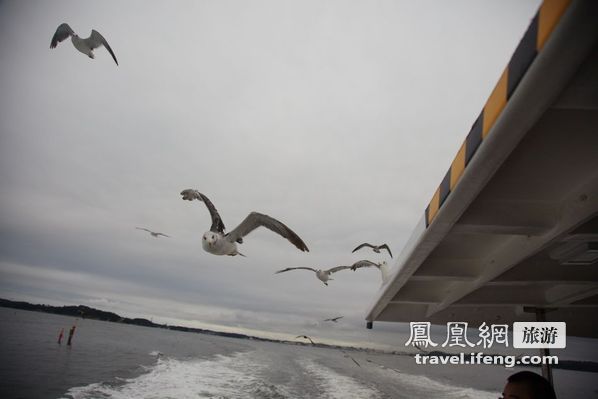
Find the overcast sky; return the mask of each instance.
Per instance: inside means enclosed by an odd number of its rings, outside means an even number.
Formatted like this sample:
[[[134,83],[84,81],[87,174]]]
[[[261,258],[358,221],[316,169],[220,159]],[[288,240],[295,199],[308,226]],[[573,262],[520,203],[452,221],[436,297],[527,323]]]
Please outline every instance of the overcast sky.
[[[155,321],[284,337],[307,333],[320,339],[403,345],[404,326],[379,322],[372,331],[366,330],[364,316],[382,286],[379,271],[372,269],[336,273],[327,288],[307,270],[274,275],[280,268],[301,266],[328,268],[362,259],[391,261],[385,254],[352,250],[359,242],[388,243],[396,259],[494,86],[541,1],[320,1],[0,1],[0,297],[56,305],[86,305],[127,316],[151,318]],[[201,250],[201,236],[212,224],[203,203],[182,201],[178,192],[195,187],[213,201],[230,231],[252,210],[280,219],[302,237],[311,252],[304,253],[265,228],[253,231],[239,248],[247,257],[218,257]],[[66,22],[83,38],[96,28],[108,40],[120,63],[117,67],[105,48],[96,49],[94,61],[75,50],[69,39],[51,51],[50,39],[61,22]],[[134,227],[145,227],[169,234],[172,238],[154,238]],[[322,323],[323,318],[345,315],[339,324]]]

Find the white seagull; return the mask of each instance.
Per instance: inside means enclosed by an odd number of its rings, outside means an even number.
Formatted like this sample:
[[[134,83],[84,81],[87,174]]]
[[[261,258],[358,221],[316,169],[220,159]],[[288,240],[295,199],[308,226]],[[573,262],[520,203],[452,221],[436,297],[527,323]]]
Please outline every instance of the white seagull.
[[[192,189],[186,189],[181,192],[182,200],[198,200],[204,202],[211,216],[212,222],[210,230],[203,235],[202,242],[202,246],[205,251],[215,255],[226,255],[233,256],[238,255],[245,256],[237,251],[237,243],[242,244],[243,238],[258,227],[263,226],[285,238],[300,250],[309,252],[308,248],[301,238],[288,227],[279,221],[267,215],[255,212],[251,212],[236,228],[225,234],[225,227],[223,222],[215,207],[207,197],[196,190]]]
[[[363,243],[356,247],[352,252],[353,253],[362,248],[367,246],[368,247],[372,248],[375,253],[380,253],[380,250],[385,249],[387,250],[391,258],[392,258],[392,254],[390,249],[387,244],[378,245],[374,245],[367,243]]]
[[[137,229],[149,232],[150,233],[152,237],[158,238],[160,236],[169,237],[169,238],[171,237],[163,233],[157,232],[155,232],[146,228],[136,227],[136,229]]]
[[[350,265],[351,270],[355,271],[359,268],[370,267],[375,267],[379,269],[381,273],[382,283],[383,285],[388,281],[389,275],[389,271],[387,262],[383,261],[379,263],[372,262],[368,260],[362,260],[355,262],[351,267]]]
[[[95,30],[91,30],[91,34],[88,38],[82,39],[76,34],[67,23],[62,23],[57,29],[53,37],[52,38],[50,48],[54,48],[57,47],[58,43],[66,39],[70,36],[73,44],[76,49],[91,58],[94,58],[93,50],[101,46],[105,47],[111,55],[117,65],[119,64],[114,53],[108,43],[102,35]]]
[[[315,272],[317,278],[323,282],[327,287],[328,285],[327,281],[331,280],[330,275],[341,270],[350,269],[352,266],[337,266],[326,270],[316,269],[308,267],[292,267],[280,270],[274,273],[277,274],[293,270],[309,270]]]

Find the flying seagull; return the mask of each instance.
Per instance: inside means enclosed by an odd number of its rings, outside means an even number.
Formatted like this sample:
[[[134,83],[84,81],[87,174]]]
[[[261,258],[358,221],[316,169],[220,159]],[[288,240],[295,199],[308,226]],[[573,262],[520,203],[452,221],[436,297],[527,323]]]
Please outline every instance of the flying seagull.
[[[337,266],[326,270],[316,269],[308,267],[293,267],[280,270],[275,272],[277,274],[293,270],[309,270],[315,272],[317,278],[323,282],[326,286],[328,285],[327,280],[331,280],[330,275],[341,270],[350,269],[352,266]]]
[[[368,260],[361,260],[356,262],[351,266],[350,265],[351,270],[355,271],[359,268],[370,267],[375,267],[379,269],[381,273],[382,285],[386,283],[389,277],[388,265],[386,261],[383,261],[379,263],[372,262]]]
[[[344,357],[347,357],[351,359],[357,366],[361,367],[359,363],[351,356],[343,350],[341,350],[344,355]]]
[[[381,249],[386,249],[391,257],[392,259],[392,254],[390,249],[387,244],[383,244],[378,246],[367,243],[363,243],[356,247],[352,252],[353,253],[360,249],[364,247],[368,247],[372,248],[375,253],[380,253]]]
[[[308,248],[299,236],[283,223],[267,215],[255,212],[251,212],[236,228],[225,234],[225,227],[223,222],[215,207],[207,197],[196,190],[192,189],[186,189],[181,192],[182,199],[190,201],[197,200],[204,202],[211,216],[212,222],[210,230],[203,235],[202,242],[202,246],[205,251],[215,255],[226,255],[233,256],[238,255],[245,256],[237,251],[237,243],[242,244],[243,238],[258,227],[263,226],[287,239],[300,250],[309,252]]]
[[[315,344],[315,343],[309,336],[305,335],[300,335],[296,337],[296,339],[298,338],[302,338],[307,339],[312,343],[310,344]]]
[[[94,58],[93,50],[101,46],[105,47],[111,55],[117,65],[119,64],[114,53],[105,38],[100,33],[95,30],[91,30],[91,34],[88,38],[82,39],[76,34],[67,23],[62,23],[57,29],[53,37],[52,38],[50,48],[56,48],[59,42],[61,42],[70,36],[73,44],[76,49],[91,58]]]
[[[331,321],[336,323],[340,319],[344,317],[345,316],[337,316],[339,317],[329,318],[322,321]]]
[[[153,237],[157,238],[160,236],[169,237],[171,237],[163,233],[157,232],[155,232],[146,228],[136,227],[136,229],[137,229],[149,232]]]

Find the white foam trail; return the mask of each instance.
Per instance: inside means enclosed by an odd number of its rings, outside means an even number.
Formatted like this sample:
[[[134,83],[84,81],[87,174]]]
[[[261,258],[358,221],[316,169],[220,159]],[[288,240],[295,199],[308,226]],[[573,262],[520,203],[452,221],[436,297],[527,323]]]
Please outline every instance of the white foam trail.
[[[340,399],[359,399],[363,398],[384,399],[389,397],[387,393],[382,393],[373,385],[386,381],[396,387],[395,393],[402,398],[439,398],[462,399],[495,398],[498,394],[469,388],[463,388],[444,383],[419,375],[408,374],[380,365],[374,372],[378,377],[369,385],[367,372],[359,380],[339,373],[311,359],[303,358],[294,360],[302,370],[294,375],[299,378],[284,386],[276,386],[268,380],[273,368],[282,367],[292,371],[292,365],[276,364],[254,352],[244,352],[227,356],[219,355],[212,359],[178,360],[159,355],[155,365],[147,368],[147,372],[137,377],[128,379],[117,378],[114,383],[96,383],[85,386],[70,388],[65,397],[75,399],[158,399],[225,398],[229,399],[246,398],[273,398],[280,399],[301,397],[307,387],[316,388],[309,393],[313,398]]]
[[[440,382],[422,375],[417,375],[405,373],[385,366],[379,365],[384,372],[389,373],[391,378],[398,380],[401,387],[407,392],[411,392],[414,397],[436,398],[463,399],[494,399],[500,395],[496,392],[491,392],[469,388],[460,387]]]
[[[252,362],[249,355],[241,353],[229,357],[220,355],[212,360],[195,360],[183,361],[167,358],[159,358],[157,363],[150,371],[135,378],[127,379],[124,384],[114,386],[103,383],[96,383],[81,387],[71,388],[66,395],[75,399],[100,398],[128,399],[155,398],[179,398],[183,399],[203,397],[234,398],[243,398],[254,393],[272,397],[286,397],[282,392],[277,392],[277,388],[263,383],[259,377],[260,365]]]
[[[381,392],[372,387],[370,387],[348,376],[341,375],[330,369],[313,361],[304,359],[299,361],[302,367],[306,370],[310,377],[322,392],[321,397],[339,399],[354,399],[371,398],[371,399],[382,398]]]

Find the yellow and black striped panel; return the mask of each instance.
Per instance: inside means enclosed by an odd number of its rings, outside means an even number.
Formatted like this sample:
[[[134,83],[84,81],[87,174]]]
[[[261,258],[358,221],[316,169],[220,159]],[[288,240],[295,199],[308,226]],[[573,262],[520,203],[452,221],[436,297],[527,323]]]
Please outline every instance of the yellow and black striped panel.
[[[521,80],[540,51],[569,5],[572,0],[545,0],[532,20],[528,28],[513,54],[507,66],[503,72],[480,114],[474,123],[445,176],[433,196],[425,211],[426,227],[430,225],[441,208],[444,202],[457,185],[465,169],[488,134],[515,91]]]

